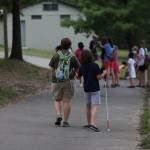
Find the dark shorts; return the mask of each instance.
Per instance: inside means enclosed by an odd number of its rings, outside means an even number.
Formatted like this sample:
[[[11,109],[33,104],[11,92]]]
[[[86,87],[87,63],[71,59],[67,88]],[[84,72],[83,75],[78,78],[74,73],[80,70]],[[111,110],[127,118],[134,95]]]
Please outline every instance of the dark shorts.
[[[140,66],[139,66],[138,70],[142,72],[143,72],[148,69],[148,65],[142,65]]]

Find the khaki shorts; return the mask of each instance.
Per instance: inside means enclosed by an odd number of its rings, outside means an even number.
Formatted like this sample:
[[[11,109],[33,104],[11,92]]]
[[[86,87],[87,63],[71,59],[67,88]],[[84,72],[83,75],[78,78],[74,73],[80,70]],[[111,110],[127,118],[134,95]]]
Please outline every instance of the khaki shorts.
[[[74,80],[67,80],[67,81],[56,83],[52,83],[52,88],[53,98],[57,101],[65,100],[66,101],[70,101],[74,95],[75,86],[74,84]]]

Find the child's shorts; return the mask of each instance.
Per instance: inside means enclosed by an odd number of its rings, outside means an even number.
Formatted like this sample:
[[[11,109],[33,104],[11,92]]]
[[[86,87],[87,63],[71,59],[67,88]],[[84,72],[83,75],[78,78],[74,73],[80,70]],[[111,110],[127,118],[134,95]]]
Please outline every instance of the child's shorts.
[[[85,97],[86,103],[91,105],[96,104],[101,104],[100,95],[100,91],[95,91],[97,92],[85,92],[84,96],[85,94]]]
[[[109,68],[113,68],[114,66],[114,62],[108,61],[106,61],[104,62],[104,66],[107,70]]]

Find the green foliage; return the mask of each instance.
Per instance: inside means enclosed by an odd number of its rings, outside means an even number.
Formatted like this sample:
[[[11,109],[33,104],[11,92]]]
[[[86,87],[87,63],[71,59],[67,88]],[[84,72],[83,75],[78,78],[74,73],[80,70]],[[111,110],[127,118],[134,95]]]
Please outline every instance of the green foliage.
[[[125,41],[129,48],[131,48],[131,46],[139,44],[139,40],[143,38],[149,38],[150,28],[149,29],[150,24],[150,20],[149,16],[150,12],[149,5],[150,7],[150,1],[148,0],[140,1],[142,0],[129,0],[131,1],[123,0],[124,1],[116,0],[76,0],[76,2],[80,10],[84,15],[84,17],[80,17],[77,21],[69,20],[71,21],[62,22],[62,26],[64,27],[68,27],[73,26],[74,30],[75,28],[75,33],[86,33],[88,37],[92,32],[94,32],[101,36],[112,36],[112,38],[116,39],[120,42],[117,43],[122,43],[123,39]]]
[[[144,104],[143,108],[144,108],[143,112],[140,118],[141,118],[140,124],[140,128],[139,130],[141,134],[142,138],[141,143],[138,145],[144,149],[150,149],[150,134],[149,136],[150,132],[150,118],[149,101],[148,103],[150,96],[150,88],[149,86],[146,90],[146,96],[145,94]]]
[[[12,103],[19,99],[19,100],[25,97],[25,96],[43,91],[49,87],[46,85],[50,85],[50,78],[48,78],[48,72],[49,70],[44,68],[38,67],[23,61],[6,59],[0,59],[0,73],[1,71],[0,78],[0,107],[4,106],[9,103]]]
[[[138,145],[140,146],[144,149],[149,149],[150,147],[150,135],[147,135],[144,139],[143,137],[141,144]]]
[[[0,105],[1,107],[9,103],[11,103],[15,96],[15,99],[18,95],[16,91],[11,87],[3,84],[1,84],[0,87],[0,94],[1,92],[0,97]]]

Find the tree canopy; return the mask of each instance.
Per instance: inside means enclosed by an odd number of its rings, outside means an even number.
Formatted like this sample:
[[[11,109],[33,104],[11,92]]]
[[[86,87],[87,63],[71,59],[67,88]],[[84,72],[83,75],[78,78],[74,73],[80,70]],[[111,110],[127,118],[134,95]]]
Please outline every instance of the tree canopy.
[[[67,27],[73,26],[75,33],[84,33],[88,36],[93,32],[97,34],[101,37],[106,36],[110,36],[116,41],[118,45],[123,47],[126,48],[128,47],[129,49],[134,45],[139,43],[139,40],[145,38],[146,40],[149,39],[150,34],[150,20],[149,16],[150,12],[149,5],[150,7],[150,1],[148,0],[129,0],[131,1],[125,0],[64,0],[64,1],[77,5],[82,14],[78,20],[70,20],[64,21],[62,22],[62,26]],[[0,8],[6,7],[8,11],[14,12],[13,13],[14,17],[19,14],[18,13],[20,10],[20,8],[25,6],[34,4],[39,2],[46,1],[44,0],[1,0],[0,3]],[[16,31],[20,30],[18,19],[19,19],[19,16],[18,16],[16,20],[17,24],[18,25],[14,24],[14,34],[18,33],[19,39],[21,34]],[[14,45],[19,45],[20,49],[21,49],[20,40],[17,40],[16,36],[12,36],[16,39],[13,43],[12,50],[14,46],[14,51],[17,51],[17,49]],[[21,50],[18,50],[20,51],[20,55],[22,55]],[[19,9],[18,12],[14,10]],[[50,0],[53,1],[57,1],[55,0]],[[19,7],[15,7],[16,5]],[[22,58],[21,56],[18,58]],[[19,43],[16,42],[18,41]]]
[[[62,22],[62,26],[67,27],[73,26],[74,30],[75,28],[75,33],[86,33],[88,37],[92,32],[94,32],[102,37],[103,36],[110,36],[117,40],[119,44],[120,43],[120,39],[126,41],[127,48],[131,48],[134,44],[137,44],[140,39],[143,38],[148,38],[149,36],[150,29],[148,27],[150,24],[150,20],[149,16],[150,12],[149,5],[150,7],[150,1],[148,0],[129,0],[131,1],[125,0],[76,0],[76,4],[77,4],[80,10],[80,11],[85,15],[80,17],[77,21],[73,20],[69,20]]]

